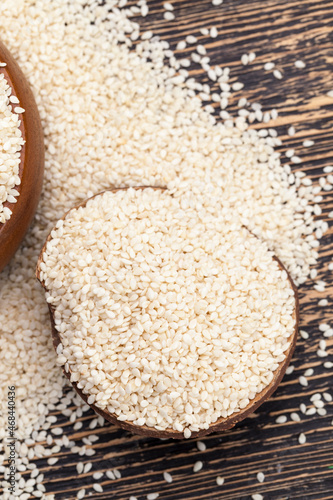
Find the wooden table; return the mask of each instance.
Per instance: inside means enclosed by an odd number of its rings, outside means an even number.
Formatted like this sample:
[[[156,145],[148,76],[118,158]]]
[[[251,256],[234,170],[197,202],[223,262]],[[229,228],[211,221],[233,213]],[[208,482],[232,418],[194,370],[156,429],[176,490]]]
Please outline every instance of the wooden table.
[[[296,370],[290,375],[286,375],[274,396],[249,418],[229,432],[212,435],[204,439],[207,449],[203,452],[198,451],[195,440],[176,442],[135,437],[110,425],[88,429],[95,415],[88,412],[81,419],[85,425],[75,433],[65,416],[57,422],[79,446],[83,438],[93,432],[100,438],[93,446],[96,453],[90,457],[80,457],[65,450],[58,454],[60,461],[50,468],[43,459],[37,464],[45,473],[46,491],[56,493],[56,499],[74,499],[78,490],[85,487],[93,499],[127,500],[133,495],[142,500],[150,493],[158,491],[160,500],[249,500],[254,493],[261,493],[265,500],[333,500],[333,404],[326,404],[327,416],[304,416],[299,410],[300,403],[311,404],[309,398],[317,392],[333,391],[332,370],[323,368],[322,361],[333,360],[333,338],[327,339],[329,356],[324,359],[317,356],[318,343],[323,337],[318,328],[320,322],[333,322],[332,301],[332,272],[327,271],[328,262],[333,259],[332,230],[322,240],[319,277],[331,285],[323,295],[313,290],[313,281],[301,287],[301,327],[311,335],[308,340],[299,339],[293,361]],[[225,0],[221,7],[213,7],[210,0],[173,0],[176,19],[170,23],[163,19],[163,2],[150,0],[148,4],[152,15],[138,20],[144,29],[151,29],[169,42],[172,48],[188,34],[194,34],[205,45],[214,64],[231,67],[232,78],[245,83],[245,88],[234,96],[231,110],[236,112],[238,99],[243,95],[253,102],[261,102],[265,110],[278,108],[280,118],[268,125],[277,127],[283,141],[281,152],[295,147],[303,162],[301,166],[314,180],[322,175],[322,167],[333,163],[333,99],[326,95],[333,87],[332,74],[333,52],[332,30],[333,18],[333,0]],[[105,476],[99,481],[105,490],[101,494],[91,489],[93,483],[92,472],[109,470],[117,467],[122,477],[111,481]],[[272,60],[283,73],[283,80],[274,78],[271,71],[263,71],[263,64]],[[216,39],[201,36],[198,28],[215,25],[220,33]],[[297,380],[309,366],[315,370],[308,387],[302,387]],[[92,462],[94,467],[89,473],[78,476],[76,468],[77,461]],[[326,192],[322,205],[325,219],[333,207],[333,194]],[[241,54],[256,51],[256,60],[248,66],[241,66]],[[195,64],[191,73],[202,82],[207,81],[207,75]],[[204,464],[201,472],[193,473],[193,464],[200,459]],[[318,300],[330,295],[328,307],[318,307]],[[312,148],[303,148],[302,141],[310,138],[316,141]],[[173,482],[168,485],[162,477],[165,470],[172,474]],[[274,423],[279,414],[289,416],[285,424]],[[290,419],[290,412],[298,412],[302,420],[296,423]],[[255,477],[260,470],[265,473],[265,482],[261,485]],[[299,59],[306,63],[306,69],[297,69],[293,63]],[[295,126],[296,136],[287,136],[287,129],[291,124]],[[297,441],[301,432],[306,434],[307,441],[303,446]],[[223,487],[216,484],[217,475],[225,479]],[[186,49],[183,55],[188,55],[192,50]]]

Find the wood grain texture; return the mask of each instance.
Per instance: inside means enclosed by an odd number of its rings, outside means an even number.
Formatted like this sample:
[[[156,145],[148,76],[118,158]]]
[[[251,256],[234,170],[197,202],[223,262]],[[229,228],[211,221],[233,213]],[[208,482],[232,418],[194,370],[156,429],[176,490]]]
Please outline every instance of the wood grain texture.
[[[323,294],[315,292],[312,280],[300,288],[301,327],[311,335],[307,341],[299,338],[292,363],[295,367],[294,373],[285,376],[276,393],[253,415],[229,431],[205,437],[206,451],[198,452],[195,440],[177,442],[134,436],[109,424],[95,426],[97,417],[89,411],[79,418],[83,423],[82,429],[74,432],[68,418],[55,411],[59,418],[57,423],[77,446],[83,446],[82,439],[93,433],[100,438],[92,447],[95,452],[93,456],[79,456],[66,449],[55,455],[61,459],[51,468],[43,458],[37,461],[39,469],[44,472],[47,492],[54,492],[57,500],[75,500],[78,489],[86,487],[88,498],[104,500],[128,500],[132,494],[140,500],[145,500],[148,493],[159,492],[159,500],[250,500],[253,493],[261,493],[266,500],[333,500],[333,405],[326,403],[327,415],[304,416],[299,410],[300,402],[312,407],[310,397],[317,392],[332,391],[332,371],[323,367],[323,361],[333,361],[333,338],[327,339],[328,358],[319,358],[316,353],[322,334],[318,328],[319,322],[333,323],[333,278],[327,267],[333,256],[333,227],[322,239],[318,277],[327,282],[327,291]],[[232,81],[240,80],[246,84],[231,102],[231,111],[237,112],[237,99],[244,95],[252,102],[261,102],[265,111],[277,107],[280,117],[269,125],[277,127],[284,144],[280,148],[283,163],[288,163],[282,152],[294,147],[304,163],[298,166],[316,180],[323,175],[322,168],[333,163],[333,100],[326,95],[332,88],[333,43],[332,39],[333,1],[295,0],[225,0],[222,6],[213,8],[210,0],[174,0],[176,20],[168,23],[163,18],[163,1],[148,0],[152,15],[138,20],[145,30],[151,29],[170,42],[172,48],[189,33],[196,35],[207,48],[212,63],[231,67]],[[99,481],[105,490],[102,494],[94,491],[92,473],[118,468],[122,475],[120,479],[110,480],[105,476]],[[285,75],[282,80],[274,79],[272,72],[263,71],[263,63],[273,60]],[[333,196],[327,191],[321,204],[326,221],[333,208]],[[199,28],[214,26],[220,31],[217,39],[200,36]],[[315,369],[307,387],[301,387],[297,378],[309,367]],[[256,51],[257,58],[250,66],[240,65],[241,54]],[[78,461],[93,463],[90,473],[78,475],[75,468]],[[194,65],[190,73],[203,82],[209,81],[198,65]],[[195,475],[192,470],[196,460],[203,460],[203,469]],[[165,469],[173,475],[173,483],[167,484],[162,477]],[[307,66],[304,70],[295,69],[294,62],[298,59],[304,60]],[[304,148],[301,142],[305,139],[315,139],[314,147]],[[266,477],[264,484],[257,483],[256,474],[262,470]],[[303,446],[297,442],[300,432],[306,433],[307,441]],[[278,415],[288,415],[286,424],[275,424]],[[324,297],[329,299],[328,307],[318,307],[318,300]],[[301,422],[291,421],[290,412],[299,412]],[[293,124],[297,135],[287,136],[287,127]],[[216,475],[226,478],[223,486],[216,486]],[[186,48],[183,55],[189,54],[192,49]]]
[[[0,271],[5,267],[18,248],[31,222],[36,210],[42,187],[44,164],[44,141],[40,118],[35,100],[28,83],[18,65],[4,45],[0,41],[0,61],[7,63],[6,67],[1,67],[0,69],[12,90],[12,94],[19,98],[20,106],[26,111],[18,116],[21,121],[20,128],[25,143],[21,150],[19,173],[21,184],[16,188],[20,194],[15,204],[7,202],[3,204],[12,210],[12,216],[4,224],[0,223]]]

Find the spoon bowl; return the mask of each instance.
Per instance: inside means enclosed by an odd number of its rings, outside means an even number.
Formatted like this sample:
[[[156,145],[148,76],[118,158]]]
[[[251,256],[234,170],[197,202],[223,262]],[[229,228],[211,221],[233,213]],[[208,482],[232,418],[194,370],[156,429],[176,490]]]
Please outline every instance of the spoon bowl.
[[[289,274],[281,262],[277,257],[273,257],[277,262],[281,270],[286,271],[289,281],[294,292],[295,300],[295,307],[293,315],[295,322],[295,326],[289,340],[291,344],[286,352],[286,356],[274,373],[274,376],[270,384],[263,389],[246,407],[226,418],[220,418],[207,429],[202,429],[197,432],[192,432],[191,438],[198,438],[214,432],[224,431],[232,428],[238,423],[250,415],[266,400],[270,397],[277,388],[285,373],[286,369],[289,364],[295,348],[297,338],[299,318],[299,305],[297,289],[294,284]],[[184,439],[183,432],[176,431],[172,429],[159,430],[145,425],[139,426],[127,421],[119,421],[116,415],[99,408],[94,404],[90,404],[87,402],[89,395],[84,394],[78,387],[76,382],[70,382],[81,398],[98,414],[107,420],[118,426],[135,434],[158,438],[163,438]],[[51,322],[53,343],[55,350],[61,342],[59,334],[55,327],[54,314],[54,307],[48,303]],[[40,276],[40,266],[46,246],[51,237],[51,232],[45,242],[40,254],[37,265],[36,276],[45,290],[48,290]],[[71,371],[67,371],[63,368],[64,375],[70,380]],[[88,200],[86,200],[74,207],[74,209],[85,206]],[[107,190],[114,192],[120,189],[128,189],[126,188],[115,188]],[[99,193],[88,199],[95,197],[103,193]],[[62,218],[64,220],[71,209]],[[134,189],[144,189],[144,187],[138,187]],[[157,187],[156,189],[165,189]]]
[[[17,96],[19,102],[18,106],[22,107],[26,112],[19,114],[22,137],[25,142],[20,152],[19,176],[22,183],[15,188],[19,193],[16,203],[5,202],[4,206],[9,208],[12,212],[11,217],[4,223],[0,223],[0,271],[6,266],[16,251],[30,224],[36,210],[42,187],[44,164],[44,144],[42,127],[36,103],[33,94],[25,77],[20,68],[6,47],[0,41],[0,62],[7,63],[5,67],[0,67],[0,71],[12,89],[11,95]]]

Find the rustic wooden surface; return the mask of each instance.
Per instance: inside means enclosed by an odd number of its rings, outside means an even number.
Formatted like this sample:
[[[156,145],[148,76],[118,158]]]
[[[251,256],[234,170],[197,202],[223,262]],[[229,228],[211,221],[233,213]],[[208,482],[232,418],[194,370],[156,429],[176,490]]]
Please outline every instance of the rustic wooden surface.
[[[96,422],[93,412],[83,413],[83,428],[75,433],[67,417],[60,416],[57,424],[80,447],[83,438],[93,433],[100,438],[93,446],[95,453],[92,457],[80,456],[63,449],[58,455],[60,461],[50,468],[45,459],[37,461],[39,469],[45,472],[46,491],[55,493],[56,499],[75,499],[79,488],[85,488],[91,499],[128,500],[131,494],[142,500],[150,493],[159,492],[159,500],[249,500],[254,493],[261,493],[265,500],[333,500],[333,404],[326,404],[327,416],[303,416],[299,410],[300,403],[310,404],[309,398],[313,393],[332,390],[332,372],[322,366],[323,361],[333,360],[333,338],[327,340],[329,356],[324,359],[316,356],[319,340],[324,338],[318,328],[319,322],[333,322],[332,303],[332,273],[326,268],[333,255],[333,228],[322,240],[319,278],[331,284],[323,295],[314,290],[312,281],[301,287],[301,327],[311,334],[309,340],[299,339],[293,360],[295,372],[285,376],[275,395],[250,417],[228,432],[211,435],[203,439],[207,447],[206,451],[198,452],[195,440],[177,441],[137,437],[108,424],[90,429]],[[333,0],[225,0],[221,7],[213,7],[210,0],[173,0],[176,19],[170,23],[162,19],[163,1],[148,1],[152,15],[138,21],[146,29],[151,29],[170,42],[172,48],[189,33],[196,35],[205,45],[213,62],[232,69],[233,81],[239,80],[245,83],[245,88],[236,94],[232,108],[236,112],[237,99],[241,96],[263,104],[265,110],[276,106],[281,116],[273,123],[284,141],[281,151],[295,147],[303,162],[301,167],[315,179],[322,175],[322,167],[333,163],[333,100],[325,94],[333,89],[332,78],[333,46],[332,38]],[[105,489],[103,493],[94,492],[92,473],[118,468],[122,475],[121,479],[109,480],[105,476],[99,481]],[[283,80],[274,79],[272,72],[263,71],[263,63],[273,60],[284,73]],[[200,36],[199,28],[213,25],[219,29],[219,36],[215,40]],[[299,385],[298,378],[309,366],[315,370],[307,388]],[[240,64],[241,55],[252,50],[258,54],[254,63],[245,67]],[[324,220],[333,208],[333,194],[326,192],[323,200]],[[76,466],[78,461],[94,463],[90,473],[77,475]],[[198,66],[194,64],[192,73],[203,82],[208,79]],[[167,484],[162,477],[165,469],[173,475],[173,484]],[[205,464],[200,472],[192,473],[193,465],[199,459]],[[302,140],[311,138],[317,142],[309,149],[302,147]],[[289,416],[286,424],[275,424],[275,418],[283,414]],[[301,58],[307,65],[305,69],[295,69],[294,61]],[[290,416],[291,411],[298,411],[302,422],[292,422]],[[324,297],[330,298],[328,307],[318,307],[317,301]],[[260,470],[266,474],[265,482],[261,485],[255,477]],[[296,127],[296,135],[290,138],[286,132],[291,123]],[[297,442],[300,432],[306,433],[307,441],[303,446]],[[217,475],[225,478],[224,486],[216,486]]]

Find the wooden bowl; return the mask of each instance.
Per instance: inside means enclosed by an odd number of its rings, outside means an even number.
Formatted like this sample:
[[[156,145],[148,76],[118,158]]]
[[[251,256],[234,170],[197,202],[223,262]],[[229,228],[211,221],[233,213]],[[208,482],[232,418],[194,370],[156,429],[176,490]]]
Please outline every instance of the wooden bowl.
[[[12,89],[12,94],[20,100],[18,105],[26,110],[18,116],[21,121],[20,128],[25,143],[21,150],[21,159],[19,169],[19,176],[21,180],[21,184],[15,188],[20,193],[16,203],[4,203],[12,212],[11,218],[4,223],[0,223],[0,271],[6,266],[17,249],[29,226],[36,210],[42,187],[44,164],[44,144],[42,127],[36,103],[29,85],[20,68],[4,45],[0,41],[0,62],[6,63],[6,67],[0,67],[0,71],[3,75]]]
[[[298,292],[288,272],[278,258],[274,257],[281,269],[286,271],[289,280],[295,296],[295,308],[293,316],[295,320],[295,327],[290,339],[290,346],[286,352],[286,357],[274,373],[274,377],[270,384],[261,391],[246,407],[226,418],[220,418],[207,429],[202,429],[197,432],[192,432],[191,438],[196,438],[204,436],[213,432],[224,431],[232,428],[238,423],[253,413],[264,401],[270,397],[277,388],[285,373],[286,369],[289,364],[295,348],[298,333],[299,313],[299,309]],[[159,438],[165,438],[184,439],[183,432],[176,431],[172,429],[168,429],[161,431],[151,427],[145,426],[138,426],[130,422],[118,420],[116,415],[99,408],[93,404],[88,405],[98,414],[114,424],[124,429],[136,434]],[[54,316],[54,309],[52,305],[48,303],[51,322],[53,343],[55,350],[61,341],[59,334],[55,327]],[[45,284],[40,277],[40,265],[42,261],[42,257],[48,242],[51,238],[51,232],[45,242],[39,256],[36,271],[36,276],[45,290],[47,291]],[[77,383],[70,382],[76,391],[87,404],[88,396],[77,387]],[[72,208],[84,207],[89,199],[96,198],[103,191],[82,202],[82,203]],[[70,380],[70,373],[63,368],[64,375]],[[128,188],[116,188],[107,190],[114,192],[118,190]],[[62,218],[64,220],[71,209]],[[138,187],[134,189],[144,189],[144,187]]]

